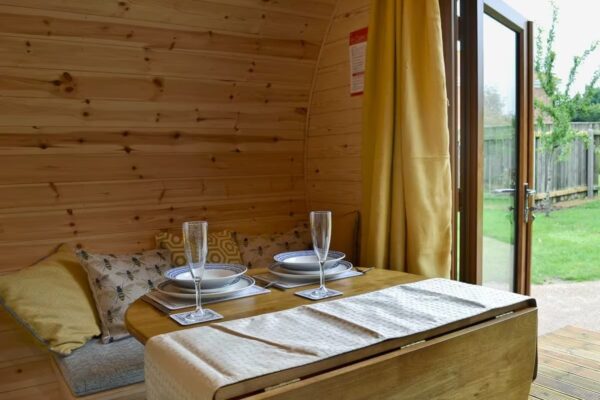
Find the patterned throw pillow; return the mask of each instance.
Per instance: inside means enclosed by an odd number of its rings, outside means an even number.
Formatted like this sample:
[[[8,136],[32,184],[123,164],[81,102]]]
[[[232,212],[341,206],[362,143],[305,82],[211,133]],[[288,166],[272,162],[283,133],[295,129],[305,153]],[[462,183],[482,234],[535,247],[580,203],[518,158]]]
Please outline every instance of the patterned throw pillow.
[[[238,246],[233,236],[232,232],[225,230],[220,232],[209,233],[207,239],[208,251],[207,258],[207,262],[212,263],[223,263],[242,264],[242,259]],[[171,253],[171,264],[177,266],[182,266],[187,264],[185,258],[183,241],[180,235],[167,232],[161,232],[155,235],[156,247],[169,250]]]
[[[83,250],[78,250],[77,255],[81,264],[87,272],[88,278],[102,325],[102,342],[107,343],[129,336],[124,321],[124,314],[131,303],[160,283],[165,280],[163,273],[170,268],[170,254],[168,250],[154,250],[138,253],[116,255],[112,254],[96,254],[87,252]]]
[[[282,252],[310,249],[312,241],[308,223],[303,223],[284,233],[280,233],[257,235],[249,235],[241,233],[236,233],[236,239],[242,256],[243,262],[248,268],[258,268],[270,266],[273,262],[273,256]]]

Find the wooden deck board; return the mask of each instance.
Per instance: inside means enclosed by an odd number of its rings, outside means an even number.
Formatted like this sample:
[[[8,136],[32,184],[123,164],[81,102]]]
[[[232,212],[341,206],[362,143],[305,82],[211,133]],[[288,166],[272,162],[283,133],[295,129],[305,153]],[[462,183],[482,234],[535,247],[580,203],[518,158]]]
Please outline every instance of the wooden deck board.
[[[529,400],[600,400],[600,333],[569,326],[543,336],[539,338],[539,361],[538,376],[531,389]]]

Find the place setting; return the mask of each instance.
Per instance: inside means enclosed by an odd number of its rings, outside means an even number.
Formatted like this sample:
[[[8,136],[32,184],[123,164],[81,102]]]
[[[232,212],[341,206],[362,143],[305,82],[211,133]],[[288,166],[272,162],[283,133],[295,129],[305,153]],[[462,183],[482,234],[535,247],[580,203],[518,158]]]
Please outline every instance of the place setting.
[[[264,288],[273,287],[280,289],[290,289],[320,283],[319,288],[306,290],[294,294],[313,300],[317,300],[342,295],[342,292],[326,288],[325,282],[363,275],[364,273],[355,268],[351,262],[345,260],[346,255],[342,252],[329,250],[331,239],[332,220],[330,211],[312,211],[310,215],[310,221],[313,250],[291,251],[277,254],[273,257],[275,262],[268,268],[268,273],[261,274],[253,276],[258,280],[266,284]]]
[[[206,263],[207,253],[207,221],[194,221],[183,223],[183,236],[185,255],[188,265],[170,269],[163,274],[166,280],[156,286],[155,289],[145,294],[142,298],[162,311],[168,313],[178,310],[195,306],[193,311],[172,314],[168,316],[181,325],[188,325],[211,321],[224,318],[220,314],[212,310],[202,307],[203,304],[210,304],[257,295],[269,293],[269,289],[258,286],[253,278],[247,275],[247,267],[238,264],[222,263]]]

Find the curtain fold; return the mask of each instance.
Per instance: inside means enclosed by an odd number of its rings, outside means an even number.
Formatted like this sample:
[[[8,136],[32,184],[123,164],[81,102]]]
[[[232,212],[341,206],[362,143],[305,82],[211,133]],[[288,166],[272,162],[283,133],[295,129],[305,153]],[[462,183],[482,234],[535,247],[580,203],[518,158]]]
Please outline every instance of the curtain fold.
[[[428,276],[446,277],[450,276],[451,226],[452,205],[447,104],[440,14],[438,0],[371,0],[365,88],[362,145],[363,197],[363,216],[361,265],[399,270]]]

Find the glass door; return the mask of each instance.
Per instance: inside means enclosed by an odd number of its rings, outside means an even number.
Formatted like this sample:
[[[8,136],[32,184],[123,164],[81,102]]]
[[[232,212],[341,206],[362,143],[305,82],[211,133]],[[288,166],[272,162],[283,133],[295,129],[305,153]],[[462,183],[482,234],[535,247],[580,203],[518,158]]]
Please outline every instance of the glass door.
[[[529,245],[530,223],[528,183],[531,177],[530,140],[532,134],[531,123],[531,62],[530,23],[503,3],[496,0],[462,1],[461,18],[461,101],[461,163],[461,193],[462,197],[461,218],[461,280],[509,291],[529,293]]]

